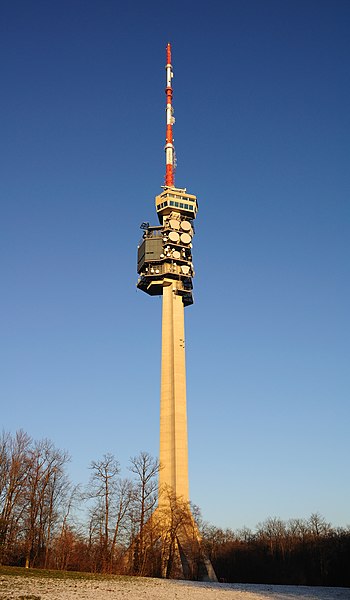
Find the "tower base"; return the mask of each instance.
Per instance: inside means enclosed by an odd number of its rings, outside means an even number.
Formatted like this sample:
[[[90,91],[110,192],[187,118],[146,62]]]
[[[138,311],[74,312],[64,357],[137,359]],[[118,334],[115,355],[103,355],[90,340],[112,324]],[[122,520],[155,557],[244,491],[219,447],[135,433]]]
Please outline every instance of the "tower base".
[[[171,555],[168,549],[164,548],[163,553],[163,568],[162,577],[169,578],[191,580],[198,581],[217,582],[217,578],[212,565],[209,559],[203,552],[200,541],[187,538],[185,532],[180,531],[178,536],[176,536],[175,541],[174,548]]]
[[[129,572],[134,574],[166,578],[216,582],[217,578],[211,562],[204,552],[198,528],[190,511],[189,504],[168,495],[167,498],[161,497],[159,505],[144,527],[142,532],[134,541],[129,553]]]

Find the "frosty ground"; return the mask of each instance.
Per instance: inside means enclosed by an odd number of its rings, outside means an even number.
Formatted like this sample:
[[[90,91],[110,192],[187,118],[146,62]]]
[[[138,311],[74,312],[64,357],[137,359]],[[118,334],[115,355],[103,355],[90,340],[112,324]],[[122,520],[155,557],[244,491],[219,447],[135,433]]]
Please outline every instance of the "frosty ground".
[[[0,600],[138,600],[350,600],[350,588],[334,588],[291,586],[208,583],[190,582],[142,578],[118,578],[85,580],[81,579],[62,579],[35,577],[24,577],[4,575],[0,575]]]

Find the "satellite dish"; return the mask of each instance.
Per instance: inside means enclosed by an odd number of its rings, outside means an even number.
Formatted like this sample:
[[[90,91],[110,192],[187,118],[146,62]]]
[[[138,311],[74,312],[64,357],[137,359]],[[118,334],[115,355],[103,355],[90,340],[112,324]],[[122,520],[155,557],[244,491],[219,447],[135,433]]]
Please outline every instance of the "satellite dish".
[[[190,269],[190,267],[186,265],[182,265],[181,268],[182,273],[186,275],[189,273]]]
[[[177,261],[180,257],[180,252],[176,250],[174,251],[173,252],[173,256]]]
[[[173,242],[173,243],[177,243],[179,240],[179,234],[175,231],[171,231],[169,234],[169,240]]]
[[[171,228],[175,230],[179,230],[180,228],[180,226],[179,221],[178,221],[175,219],[170,219],[169,224]]]
[[[191,223],[190,225],[189,221],[182,221],[180,226],[182,230],[189,233],[191,230]]]
[[[187,233],[185,232],[181,234],[181,241],[182,243],[187,245],[190,244],[191,240],[191,236]]]

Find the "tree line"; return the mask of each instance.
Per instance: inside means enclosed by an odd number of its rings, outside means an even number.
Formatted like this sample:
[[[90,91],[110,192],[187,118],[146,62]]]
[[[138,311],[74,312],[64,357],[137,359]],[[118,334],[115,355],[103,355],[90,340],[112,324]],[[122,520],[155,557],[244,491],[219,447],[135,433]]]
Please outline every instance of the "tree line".
[[[14,436],[3,432],[0,439],[0,564],[46,568],[78,570],[97,572],[128,572],[143,574],[141,566],[144,561],[144,526],[150,518],[156,503],[159,462],[144,451],[129,460],[130,478],[121,479],[119,462],[113,455],[108,454],[90,464],[91,477],[87,486],[73,485],[67,474],[67,466],[70,458],[67,452],[57,449],[51,441],[46,439],[35,441],[26,432],[18,431]],[[132,561],[126,556],[138,538],[138,549]]]
[[[73,485],[66,472],[70,458],[67,452],[57,449],[51,441],[46,439],[36,441],[23,431],[19,431],[14,435],[3,433],[0,438],[0,564],[52,569],[171,577],[176,575],[175,541],[178,529],[185,524],[187,531],[196,524],[200,531],[203,547],[215,570],[219,580],[230,582],[349,586],[348,562],[350,554],[350,528],[334,528],[319,515],[314,513],[309,519],[291,519],[285,522],[277,518],[270,518],[258,525],[255,532],[246,528],[238,531],[224,530],[204,522],[197,507],[190,507],[195,520],[189,518],[189,506],[173,497],[170,490],[167,514],[157,511],[157,520],[153,516],[157,501],[159,461],[144,451],[129,460],[129,478],[122,478],[120,464],[111,453],[90,463],[90,480],[86,486]]]
[[[224,530],[204,523],[202,533],[206,551],[219,577],[224,581],[233,582],[297,585],[350,586],[349,560],[350,556],[350,528],[333,528],[319,513],[314,513],[307,519],[294,518],[284,521],[276,517],[270,517],[258,524],[255,533],[246,527],[236,532],[229,529]]]

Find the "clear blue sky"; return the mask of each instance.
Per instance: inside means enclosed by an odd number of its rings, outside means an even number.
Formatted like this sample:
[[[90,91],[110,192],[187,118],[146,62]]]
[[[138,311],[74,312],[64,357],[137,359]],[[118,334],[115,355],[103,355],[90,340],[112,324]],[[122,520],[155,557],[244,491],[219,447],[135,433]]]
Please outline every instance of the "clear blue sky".
[[[202,508],[204,518],[219,526],[252,527],[269,516],[306,517],[317,511],[336,526],[350,524],[349,277],[350,2],[339,0],[240,0],[229,2],[157,2],[2,0],[0,7],[0,158],[1,346],[0,367],[1,427],[13,433],[20,427],[37,439],[47,437],[71,453],[70,473],[75,483],[88,481],[88,464],[108,452],[114,453],[126,470],[128,458],[142,450],[158,455],[160,340],[161,301],[136,291],[136,251],[142,220],[156,224],[154,197],[160,191],[164,175],[165,46],[169,40],[173,46],[175,126],[174,132],[178,161],[176,184],[198,195],[199,205],[195,243],[195,304],[186,311],[191,499]]]

